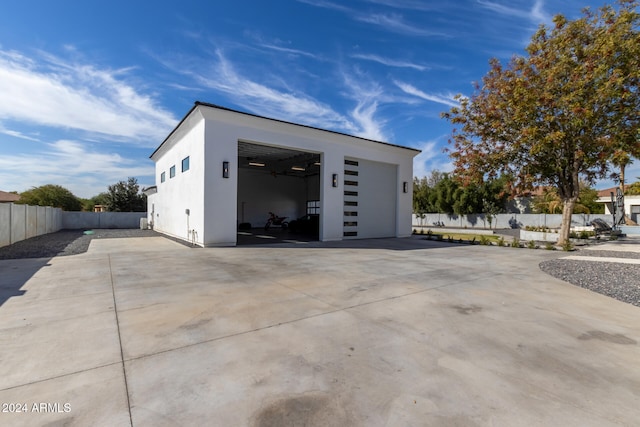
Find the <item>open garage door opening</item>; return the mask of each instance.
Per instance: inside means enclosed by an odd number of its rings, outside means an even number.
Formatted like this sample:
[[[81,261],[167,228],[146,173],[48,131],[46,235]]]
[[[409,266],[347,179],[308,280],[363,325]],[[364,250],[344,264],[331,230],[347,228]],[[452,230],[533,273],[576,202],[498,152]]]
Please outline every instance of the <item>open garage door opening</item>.
[[[301,242],[318,240],[320,219],[320,184],[321,158],[320,154],[244,141],[238,141],[238,240],[237,245],[285,242]]]

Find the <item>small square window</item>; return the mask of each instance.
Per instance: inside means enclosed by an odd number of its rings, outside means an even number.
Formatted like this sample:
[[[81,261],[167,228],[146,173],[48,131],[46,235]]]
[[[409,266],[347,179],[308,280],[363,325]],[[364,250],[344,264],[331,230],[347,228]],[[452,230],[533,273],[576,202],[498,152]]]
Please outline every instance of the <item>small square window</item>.
[[[166,176],[165,172],[162,172],[160,176],[160,179],[161,183],[165,182]]]
[[[190,163],[189,161],[190,159],[188,155],[187,157],[182,160],[182,172],[184,172],[188,171],[190,167]]]
[[[175,165],[171,167],[169,173],[170,171],[170,178],[176,177],[175,176]]]

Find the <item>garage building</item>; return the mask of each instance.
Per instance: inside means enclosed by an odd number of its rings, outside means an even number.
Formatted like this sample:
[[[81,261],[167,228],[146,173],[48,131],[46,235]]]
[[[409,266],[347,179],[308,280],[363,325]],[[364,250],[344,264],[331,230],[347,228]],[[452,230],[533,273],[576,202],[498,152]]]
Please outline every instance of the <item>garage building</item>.
[[[148,221],[156,231],[206,247],[237,245],[239,228],[264,226],[270,212],[293,219],[308,215],[318,222],[318,240],[326,241],[358,238],[403,237],[411,233],[413,158],[420,150],[254,115],[197,101],[193,107],[150,157],[155,163],[156,185],[145,190],[148,197]]]

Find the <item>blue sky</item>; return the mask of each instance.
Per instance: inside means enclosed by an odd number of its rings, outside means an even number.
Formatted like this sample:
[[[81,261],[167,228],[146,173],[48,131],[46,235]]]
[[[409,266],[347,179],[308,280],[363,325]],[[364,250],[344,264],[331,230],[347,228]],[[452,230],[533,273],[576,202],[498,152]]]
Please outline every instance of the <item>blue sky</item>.
[[[113,0],[105,2],[67,0],[63,2],[24,0],[0,4],[0,190],[21,191],[48,183],[62,185],[81,197],[90,197],[106,190],[107,186],[134,175],[142,186],[154,185],[154,167],[148,157],[197,100],[261,115],[422,149],[414,164],[414,175],[421,176],[434,169],[449,171],[452,165],[444,153],[452,126],[439,115],[453,105],[455,93],[472,94],[472,84],[486,73],[491,56],[506,61],[515,53],[522,53],[535,29],[558,12],[575,19],[584,6],[599,7],[604,3],[566,0],[384,0],[158,1],[150,2]],[[640,176],[640,160],[627,171],[630,179]],[[600,182],[598,188],[609,186],[612,182]]]

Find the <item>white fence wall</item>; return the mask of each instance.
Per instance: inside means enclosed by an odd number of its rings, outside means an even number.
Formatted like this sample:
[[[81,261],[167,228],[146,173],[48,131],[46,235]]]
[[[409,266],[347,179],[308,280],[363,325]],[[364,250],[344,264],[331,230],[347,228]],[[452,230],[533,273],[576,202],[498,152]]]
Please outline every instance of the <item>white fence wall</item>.
[[[10,203],[0,203],[0,247],[9,245],[28,238],[40,235],[58,231],[62,228],[62,210],[58,208],[37,206],[33,206]]]
[[[413,214],[412,223],[414,227],[431,227],[439,225],[444,227],[467,228],[489,228],[489,223],[484,214],[456,215],[429,213],[424,218],[420,218],[417,214]],[[494,217],[492,221],[491,228],[522,228],[529,226],[555,228],[559,228],[561,224],[562,218],[562,214],[510,214],[499,214]],[[601,218],[610,225],[612,224],[612,216],[603,214],[574,214],[572,217],[572,226],[585,226],[591,221],[597,218]]]
[[[59,208],[26,205],[10,203],[0,203],[0,248],[29,238],[58,231],[62,229],[78,229],[111,228],[127,229],[140,228],[140,218],[146,218],[146,212],[73,212],[63,211]]]

